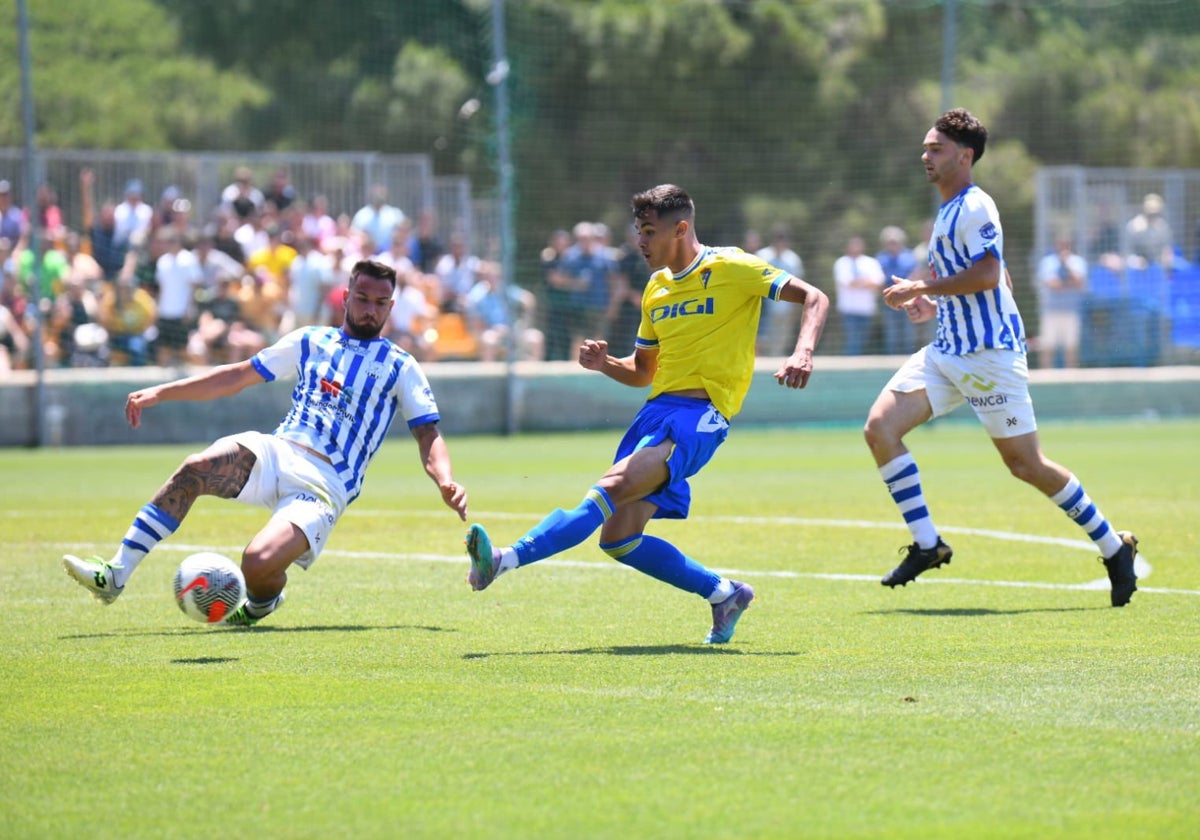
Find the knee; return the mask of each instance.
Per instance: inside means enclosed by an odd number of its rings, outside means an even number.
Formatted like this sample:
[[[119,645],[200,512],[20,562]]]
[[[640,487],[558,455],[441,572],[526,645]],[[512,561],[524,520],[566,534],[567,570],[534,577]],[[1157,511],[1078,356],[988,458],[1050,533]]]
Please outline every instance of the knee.
[[[868,418],[863,428],[864,438],[869,448],[873,451],[888,447],[898,442],[887,426],[882,417],[872,414]]]
[[[286,581],[286,573],[275,559],[262,550],[247,548],[243,553],[241,566],[249,592],[257,597],[268,597],[281,591]]]
[[[1011,456],[1004,459],[1005,465],[1013,477],[1030,484],[1037,484],[1037,479],[1040,472],[1040,463],[1035,459],[1023,456]]]

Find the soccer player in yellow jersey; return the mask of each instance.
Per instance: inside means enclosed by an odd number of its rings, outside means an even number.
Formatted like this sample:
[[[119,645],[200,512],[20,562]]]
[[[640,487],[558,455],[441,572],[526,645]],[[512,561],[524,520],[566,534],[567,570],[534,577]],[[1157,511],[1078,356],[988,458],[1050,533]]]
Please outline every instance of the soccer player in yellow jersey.
[[[588,339],[579,347],[579,364],[632,387],[650,386],[650,394],[619,445],[612,467],[592,486],[576,509],[554,511],[512,545],[496,549],[482,525],[472,524],[465,539],[471,562],[467,580],[475,591],[486,589],[499,574],[553,555],[581,543],[600,528],[600,548],[615,559],[675,587],[705,598],[712,607],[712,626],[705,643],[728,643],[739,619],[755,596],[751,586],[713,573],[664,540],[643,533],[651,518],[686,518],[691,501],[688,480],[708,462],[727,435],[730,419],[739,411],[752,379],[755,341],[762,297],[803,305],[802,325],[794,350],[774,375],[781,386],[805,388],[813,369],[813,353],[827,317],[829,302],[824,292],[740,249],[702,246],[695,231],[695,206],[687,193],[676,185],[661,185],[633,196],[632,206],[639,249],[654,271],[643,294],[641,322],[633,355],[620,358],[609,355],[607,341]]]

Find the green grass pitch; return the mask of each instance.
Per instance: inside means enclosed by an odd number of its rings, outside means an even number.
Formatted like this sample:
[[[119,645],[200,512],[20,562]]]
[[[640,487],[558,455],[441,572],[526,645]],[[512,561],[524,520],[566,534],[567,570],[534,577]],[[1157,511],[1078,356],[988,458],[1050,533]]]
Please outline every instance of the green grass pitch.
[[[754,585],[759,595],[728,647],[706,648],[707,604],[615,564],[591,541],[474,594],[464,582],[463,526],[438,500],[407,438],[390,440],[317,565],[291,575],[286,606],[255,630],[210,629],[189,621],[172,605],[171,575],[185,553],[212,548],[236,557],[266,512],[203,498],[178,533],[146,560],[117,603],[103,609],[62,573],[61,553],[110,553],[134,514],[193,446],[0,451],[0,644],[0,834],[7,838],[408,837],[785,838],[1200,837],[1200,567],[1196,563],[1200,484],[1200,421],[1047,424],[1041,432],[1047,455],[1071,468],[1117,528],[1136,531],[1151,569],[1128,608],[1111,609],[1098,553],[1052,504],[1008,474],[978,426],[939,422],[910,436],[935,520],[955,550],[954,562],[895,592],[877,583],[908,539],[856,428],[738,428],[694,484],[692,519],[650,526],[697,559]],[[449,439],[458,478],[469,487],[472,516],[504,544],[556,506],[573,506],[607,464],[619,435]]]

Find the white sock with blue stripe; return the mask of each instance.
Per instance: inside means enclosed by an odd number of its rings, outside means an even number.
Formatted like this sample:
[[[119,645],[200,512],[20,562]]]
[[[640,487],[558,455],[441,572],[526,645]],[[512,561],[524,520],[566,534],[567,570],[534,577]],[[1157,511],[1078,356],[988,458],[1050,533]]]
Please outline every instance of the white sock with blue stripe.
[[[1077,478],[1072,474],[1064,488],[1052,496],[1051,500],[1087,533],[1088,537],[1095,542],[1104,557],[1111,557],[1121,548],[1122,543],[1120,538],[1085,491]]]
[[[118,567],[114,572],[114,578],[117,586],[123,586],[143,559],[159,542],[173,534],[179,527],[179,522],[152,503],[147,503],[138,512],[122,541],[121,545],[111,562]]]
[[[938,531],[934,525],[926,504],[920,482],[920,475],[915,460],[910,453],[906,452],[878,468],[893,500],[899,509],[917,545],[923,549],[930,549],[938,544]]]

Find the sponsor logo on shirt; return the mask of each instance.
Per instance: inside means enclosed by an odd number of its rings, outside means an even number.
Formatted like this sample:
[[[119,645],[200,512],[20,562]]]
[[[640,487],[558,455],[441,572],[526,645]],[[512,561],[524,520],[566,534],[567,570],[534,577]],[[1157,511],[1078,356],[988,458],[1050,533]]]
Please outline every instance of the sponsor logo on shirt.
[[[657,322],[662,320],[694,315],[710,315],[714,313],[714,298],[709,297],[703,300],[695,298],[672,304],[652,308],[650,312],[650,318],[652,322]]]

